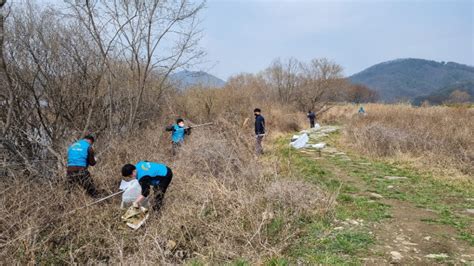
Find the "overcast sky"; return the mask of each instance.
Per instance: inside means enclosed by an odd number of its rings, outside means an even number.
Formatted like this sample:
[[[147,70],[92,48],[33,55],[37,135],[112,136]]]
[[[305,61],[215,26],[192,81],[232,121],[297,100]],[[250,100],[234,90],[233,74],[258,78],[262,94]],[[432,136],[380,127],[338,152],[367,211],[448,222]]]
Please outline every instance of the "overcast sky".
[[[350,1],[328,0],[208,0],[206,9],[201,13],[203,33],[202,46],[207,52],[206,62],[193,70],[203,70],[213,74],[222,79],[243,72],[255,73],[264,69],[277,57],[284,59],[294,57],[302,61],[308,61],[313,58],[326,57],[342,65],[347,76],[354,74],[376,63],[399,58],[420,58],[441,61],[452,61],[474,66],[474,0],[354,0]],[[60,3],[64,0],[40,0],[39,2]]]
[[[335,61],[344,67],[345,75],[351,75],[379,62],[399,58],[420,58],[441,61],[453,61],[474,66],[474,0],[462,1],[377,1],[373,0],[341,1],[327,1],[305,0],[290,1],[256,0],[209,0],[202,17],[204,33],[202,44],[208,53],[206,65],[203,69],[223,79],[241,72],[257,72],[264,69],[277,57],[283,58],[294,57],[304,62],[317,57],[326,57]]]

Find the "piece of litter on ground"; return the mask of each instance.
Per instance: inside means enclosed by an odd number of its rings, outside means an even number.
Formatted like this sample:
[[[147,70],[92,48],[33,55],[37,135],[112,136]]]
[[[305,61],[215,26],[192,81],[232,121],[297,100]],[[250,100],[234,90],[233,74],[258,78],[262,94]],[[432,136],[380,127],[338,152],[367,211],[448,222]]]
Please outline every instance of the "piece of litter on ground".
[[[334,230],[341,230],[345,228],[341,226],[339,227],[335,227]]]
[[[418,244],[417,243],[413,243],[408,241],[403,241],[402,244],[404,245],[413,246],[417,246]]]
[[[431,236],[428,236],[424,237],[424,240],[429,241],[431,238]]]
[[[448,255],[444,253],[439,253],[441,254],[430,254],[425,256],[426,258],[437,259],[445,258],[449,258],[449,256]]]
[[[291,141],[292,142],[297,140],[300,136],[301,135],[293,135]]]
[[[290,147],[291,146],[296,149],[299,149],[304,148],[309,140],[309,138],[307,134],[303,134],[298,137],[298,139],[290,143]]]
[[[387,186],[388,189],[393,189],[395,187],[392,185]]]
[[[312,147],[317,149],[321,149],[325,148],[326,144],[327,143],[321,143],[323,142],[312,145]]]
[[[400,252],[394,251],[392,251],[390,252],[391,256],[393,262],[399,262],[401,261],[403,257]]]
[[[384,176],[384,179],[390,180],[394,180],[407,179],[407,177],[393,176]]]
[[[173,250],[176,246],[177,245],[175,241],[171,240],[169,240],[166,245],[166,249],[169,250]]]
[[[370,194],[370,198],[377,199],[381,199],[384,197],[382,195],[375,193],[370,193],[369,196]]]
[[[355,220],[349,220],[348,222],[353,225],[359,225],[359,222]]]
[[[470,214],[474,214],[474,209],[466,209],[465,211]]]

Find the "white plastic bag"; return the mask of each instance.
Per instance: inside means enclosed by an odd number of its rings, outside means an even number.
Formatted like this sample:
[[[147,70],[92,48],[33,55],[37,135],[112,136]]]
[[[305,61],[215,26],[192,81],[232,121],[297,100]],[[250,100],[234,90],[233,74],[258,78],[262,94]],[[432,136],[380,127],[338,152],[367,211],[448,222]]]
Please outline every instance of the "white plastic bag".
[[[305,146],[309,140],[309,138],[307,134],[306,133],[302,135],[297,139],[293,142],[290,143],[290,146],[294,147],[296,149],[300,149],[304,147],[306,147]]]
[[[293,135],[292,140],[291,138],[291,142],[293,142],[297,140],[300,136],[301,135]]]
[[[121,206],[122,208],[126,208],[130,206],[141,194],[142,193],[140,184],[139,184],[138,180],[135,179],[127,182],[122,180],[120,187],[121,190],[125,189],[124,193],[122,195],[122,201]],[[145,201],[142,205],[146,207],[147,203],[147,201]]]

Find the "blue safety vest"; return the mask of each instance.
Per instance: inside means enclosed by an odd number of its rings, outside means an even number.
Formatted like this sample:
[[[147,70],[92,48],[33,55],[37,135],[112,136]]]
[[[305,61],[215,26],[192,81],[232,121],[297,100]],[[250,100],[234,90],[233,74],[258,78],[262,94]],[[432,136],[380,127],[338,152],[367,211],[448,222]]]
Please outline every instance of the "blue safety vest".
[[[182,142],[184,141],[185,129],[184,127],[181,127],[176,124],[174,125],[173,126],[172,141],[176,143]]]
[[[88,150],[90,146],[89,142],[84,139],[82,139],[72,144],[68,149],[68,161],[67,165],[69,166],[73,166],[86,167],[88,166],[87,157],[88,159]]]
[[[168,174],[168,170],[166,165],[154,162],[140,161],[135,165],[136,169],[137,172],[136,177],[138,181],[145,176],[156,177],[160,177],[165,176]],[[159,184],[159,181],[157,180],[152,179],[151,183],[152,183],[153,187]]]

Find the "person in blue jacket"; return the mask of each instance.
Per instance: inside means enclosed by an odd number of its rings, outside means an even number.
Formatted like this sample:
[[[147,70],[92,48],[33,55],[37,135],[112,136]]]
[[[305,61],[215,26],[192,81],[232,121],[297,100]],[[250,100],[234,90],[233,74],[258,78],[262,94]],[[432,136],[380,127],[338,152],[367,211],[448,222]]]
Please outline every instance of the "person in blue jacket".
[[[133,202],[132,206],[138,209],[144,199],[149,196],[150,192],[150,187],[153,186],[155,195],[155,201],[153,206],[155,211],[158,211],[161,207],[163,203],[164,195],[168,187],[171,182],[173,175],[172,170],[167,166],[163,164],[155,162],[144,161],[140,161],[135,165],[129,164],[125,164],[122,168],[122,175],[125,177],[132,177],[137,179],[141,187],[142,192],[140,196]]]
[[[180,118],[176,120],[176,124],[171,125],[167,127],[166,126],[166,131],[171,131],[172,133],[171,137],[172,139],[172,155],[176,155],[177,151],[179,148],[184,142],[185,136],[191,134],[191,127],[185,127],[184,120]]]
[[[77,185],[75,184],[82,186],[90,196],[95,197],[99,195],[87,167],[96,165],[96,160],[94,155],[94,151],[92,147],[94,140],[94,136],[88,135],[82,139],[76,142],[69,146],[67,154],[67,172],[68,190],[71,190],[72,186]]]

